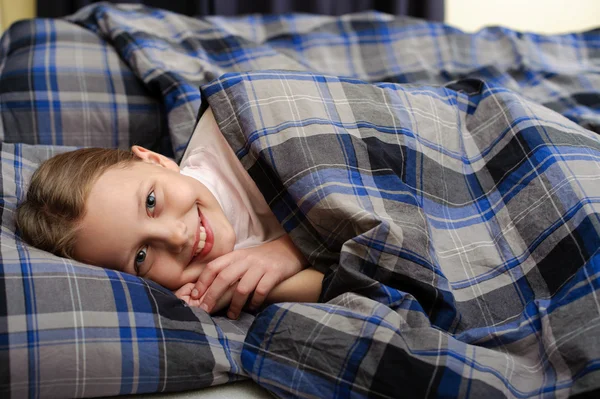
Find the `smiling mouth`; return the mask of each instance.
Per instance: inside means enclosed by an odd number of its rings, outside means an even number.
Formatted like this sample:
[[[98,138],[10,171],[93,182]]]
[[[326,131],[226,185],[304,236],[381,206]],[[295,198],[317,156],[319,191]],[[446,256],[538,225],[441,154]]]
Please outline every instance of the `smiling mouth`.
[[[212,248],[213,244],[214,237],[211,229],[207,221],[203,216],[201,212],[199,207],[197,207],[198,215],[198,225],[196,233],[195,241],[192,250],[192,257],[189,263],[193,263],[194,261],[202,258],[208,254]]]

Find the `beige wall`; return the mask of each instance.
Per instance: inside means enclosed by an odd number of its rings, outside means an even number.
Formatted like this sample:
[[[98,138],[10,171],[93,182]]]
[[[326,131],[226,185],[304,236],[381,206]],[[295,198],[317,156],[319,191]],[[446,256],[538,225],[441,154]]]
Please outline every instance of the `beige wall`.
[[[14,22],[21,19],[32,18],[36,15],[36,7],[35,0],[0,0],[0,32],[9,27]]]
[[[488,25],[500,25],[523,31],[530,31],[540,33],[557,33],[577,31],[600,27],[600,0],[445,0],[446,23],[467,31],[474,31]]]

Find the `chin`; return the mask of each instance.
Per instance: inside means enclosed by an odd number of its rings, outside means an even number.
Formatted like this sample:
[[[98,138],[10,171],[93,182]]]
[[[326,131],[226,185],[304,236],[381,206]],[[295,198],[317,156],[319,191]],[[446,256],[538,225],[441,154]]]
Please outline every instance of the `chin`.
[[[218,246],[214,246],[206,258],[202,259],[202,263],[206,264],[216,259],[233,251],[235,246],[236,240],[236,236],[231,227],[228,235],[227,233],[223,239],[223,234],[220,235],[220,241]]]
[[[231,237],[227,245],[226,246],[226,253],[233,252],[235,246],[236,240],[236,236],[234,232],[232,230],[231,235]]]
[[[228,226],[227,233],[224,240],[222,234],[221,239],[220,245],[218,249],[218,255],[215,256],[215,258],[233,252],[235,246],[236,240],[236,235],[231,226]]]

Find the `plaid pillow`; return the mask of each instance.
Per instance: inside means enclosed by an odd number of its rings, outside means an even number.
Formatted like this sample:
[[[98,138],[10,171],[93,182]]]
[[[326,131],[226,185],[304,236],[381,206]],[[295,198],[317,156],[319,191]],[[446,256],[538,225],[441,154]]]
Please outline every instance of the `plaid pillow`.
[[[127,148],[133,144],[139,144],[160,151],[164,149],[170,152],[170,145],[161,142],[168,139],[167,128],[158,101],[150,96],[143,85],[119,56],[111,45],[95,34],[79,26],[63,20],[36,19],[21,21],[12,25],[3,36],[0,45],[0,141],[34,144],[109,147]]]
[[[244,337],[253,317],[246,314],[238,321],[232,322],[223,317],[210,317],[204,312],[189,308],[169,291],[149,281],[130,275],[63,259],[24,244],[14,232],[14,210],[27,191],[26,185],[39,163],[55,154],[73,148],[0,143],[2,199],[0,210],[2,222],[0,257],[0,397],[90,397],[137,393],[178,391],[225,383],[243,378],[240,355]]]

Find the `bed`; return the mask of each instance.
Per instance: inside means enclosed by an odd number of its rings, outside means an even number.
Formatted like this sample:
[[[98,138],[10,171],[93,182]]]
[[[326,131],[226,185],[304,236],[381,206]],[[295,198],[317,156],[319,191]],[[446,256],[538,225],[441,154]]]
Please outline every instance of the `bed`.
[[[2,167],[0,299],[0,393],[14,397],[89,397],[193,391],[224,384],[234,390],[216,391],[216,397],[438,397],[573,397],[600,393],[600,184],[600,30],[549,36],[492,27],[470,34],[440,23],[370,11],[337,17],[301,14],[192,18],[151,7],[93,4],[64,19],[35,19],[15,23],[0,41],[0,128]],[[180,160],[200,115],[209,105],[225,138],[257,184],[279,221],[313,266],[326,274],[319,303],[285,303],[270,305],[258,314],[244,313],[236,322],[188,307],[165,288],[144,279],[56,257],[22,243],[14,227],[13,213],[37,164],[54,154],[80,146],[127,147],[140,144]]]

